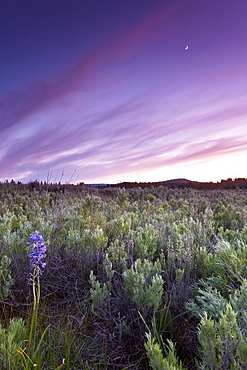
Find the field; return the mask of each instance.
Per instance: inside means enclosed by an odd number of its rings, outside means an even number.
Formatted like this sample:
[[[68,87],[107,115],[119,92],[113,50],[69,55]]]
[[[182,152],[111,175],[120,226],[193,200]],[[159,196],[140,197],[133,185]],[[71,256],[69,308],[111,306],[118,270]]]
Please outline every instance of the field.
[[[21,186],[14,183],[0,183],[0,368],[5,369],[152,369],[156,370],[197,369],[247,369],[247,190],[219,190],[171,189],[163,186],[146,189],[87,189],[82,186],[40,186],[36,184]],[[30,255],[29,237],[35,230],[43,237],[46,250],[42,275],[34,277],[30,284]]]

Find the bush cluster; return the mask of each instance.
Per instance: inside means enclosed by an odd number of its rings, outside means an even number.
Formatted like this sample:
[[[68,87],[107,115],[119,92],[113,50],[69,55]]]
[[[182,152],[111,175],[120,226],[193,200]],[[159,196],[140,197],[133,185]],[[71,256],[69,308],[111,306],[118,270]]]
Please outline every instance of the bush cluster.
[[[37,335],[42,339],[37,352],[37,369],[167,369],[212,369],[216,370],[247,369],[247,313],[246,309],[247,285],[247,190],[220,190],[170,189],[163,186],[145,189],[103,189],[74,191],[74,188],[52,191],[48,188],[24,187],[17,189],[9,184],[0,184],[0,331],[1,335],[0,352],[0,367],[4,369],[24,369],[23,355],[27,344],[33,295],[26,278],[29,273],[28,242],[30,233],[37,231],[42,235],[46,246],[46,266],[40,280],[40,293],[39,312],[37,316]]]

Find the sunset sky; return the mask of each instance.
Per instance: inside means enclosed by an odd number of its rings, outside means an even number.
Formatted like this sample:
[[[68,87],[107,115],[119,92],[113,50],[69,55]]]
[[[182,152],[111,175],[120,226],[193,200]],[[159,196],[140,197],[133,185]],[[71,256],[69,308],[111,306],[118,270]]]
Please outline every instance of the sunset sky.
[[[13,0],[1,0],[0,7],[0,181],[11,180],[26,182],[37,180],[55,182],[116,183],[124,181],[160,181],[178,178],[185,178],[197,181],[219,181],[226,178],[247,177],[247,0]]]

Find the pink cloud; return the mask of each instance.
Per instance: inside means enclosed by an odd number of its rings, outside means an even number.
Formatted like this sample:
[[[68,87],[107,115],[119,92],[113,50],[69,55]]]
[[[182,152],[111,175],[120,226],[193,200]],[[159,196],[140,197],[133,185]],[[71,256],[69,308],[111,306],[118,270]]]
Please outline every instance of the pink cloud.
[[[86,168],[90,172],[87,162],[95,168],[94,162],[98,163],[97,175],[101,172],[101,167],[110,172],[114,169],[119,172],[134,171],[139,167],[145,171],[153,168],[193,161],[203,160],[232,151],[234,153],[246,150],[247,139],[245,135],[233,138],[225,137],[225,130],[232,127],[232,120],[247,117],[247,108],[243,106],[228,107],[224,109],[203,114],[194,114],[185,118],[177,116],[175,120],[158,121],[154,122],[144,101],[138,98],[134,100],[127,100],[95,116],[93,113],[82,118],[82,124],[73,126],[65,121],[61,123],[40,128],[29,137],[8,142],[7,148],[0,162],[0,178],[7,173],[19,173],[28,167],[37,172],[45,172],[48,168],[75,167],[82,171]],[[209,139],[213,132],[219,139]],[[75,149],[75,153],[64,155],[60,155]],[[193,139],[201,143],[192,145]],[[165,157],[158,156],[167,153]],[[117,126],[113,122],[118,122]]]

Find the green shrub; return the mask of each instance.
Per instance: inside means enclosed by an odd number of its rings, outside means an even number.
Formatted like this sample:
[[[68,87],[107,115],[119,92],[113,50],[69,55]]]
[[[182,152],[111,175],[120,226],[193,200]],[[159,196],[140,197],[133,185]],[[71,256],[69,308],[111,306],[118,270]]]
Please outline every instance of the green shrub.
[[[184,369],[181,362],[176,358],[174,345],[172,341],[171,340],[167,340],[166,352],[165,358],[159,344],[155,341],[150,332],[146,334],[147,338],[147,342],[144,344],[146,350],[150,365],[151,366],[153,370],[182,370]]]
[[[130,294],[137,307],[140,311],[145,312],[150,309],[156,310],[160,306],[162,298],[164,281],[161,275],[161,267],[159,262],[155,262],[153,263],[144,258],[143,262],[141,259],[137,259],[132,266],[131,269],[127,270],[123,273],[124,278],[124,282],[126,291]]]
[[[11,261],[11,260],[8,256],[4,255],[2,255],[0,261],[0,301],[2,301],[6,298],[7,298],[10,293],[11,286],[13,285],[14,281],[14,280],[11,275],[11,271],[9,268]]]
[[[22,368],[22,353],[25,348],[28,344],[23,340],[26,339],[26,332],[24,320],[20,318],[12,318],[7,328],[3,328],[2,324],[0,322],[0,364],[6,369],[10,370],[12,369],[17,370]]]
[[[110,293],[107,287],[107,285],[106,283],[100,284],[93,272],[92,270],[90,273],[90,280],[89,280],[91,285],[90,292],[90,296],[92,303],[92,311],[95,312],[95,309],[99,307],[102,303],[104,300]]]
[[[225,310],[220,312],[219,320],[214,321],[208,317],[206,311],[202,318],[199,327],[199,332],[198,337],[200,345],[200,355],[201,359],[200,368],[203,369],[217,370],[240,369],[238,370],[245,369],[247,365],[247,348],[246,337],[244,337],[237,323],[236,316],[237,315],[233,310],[230,304],[227,304]]]
[[[152,258],[154,255],[157,249],[157,232],[154,227],[153,225],[149,224],[144,227],[146,228],[140,227],[139,227],[134,235],[133,239],[134,243],[134,250],[137,258],[141,258],[148,257]]]

